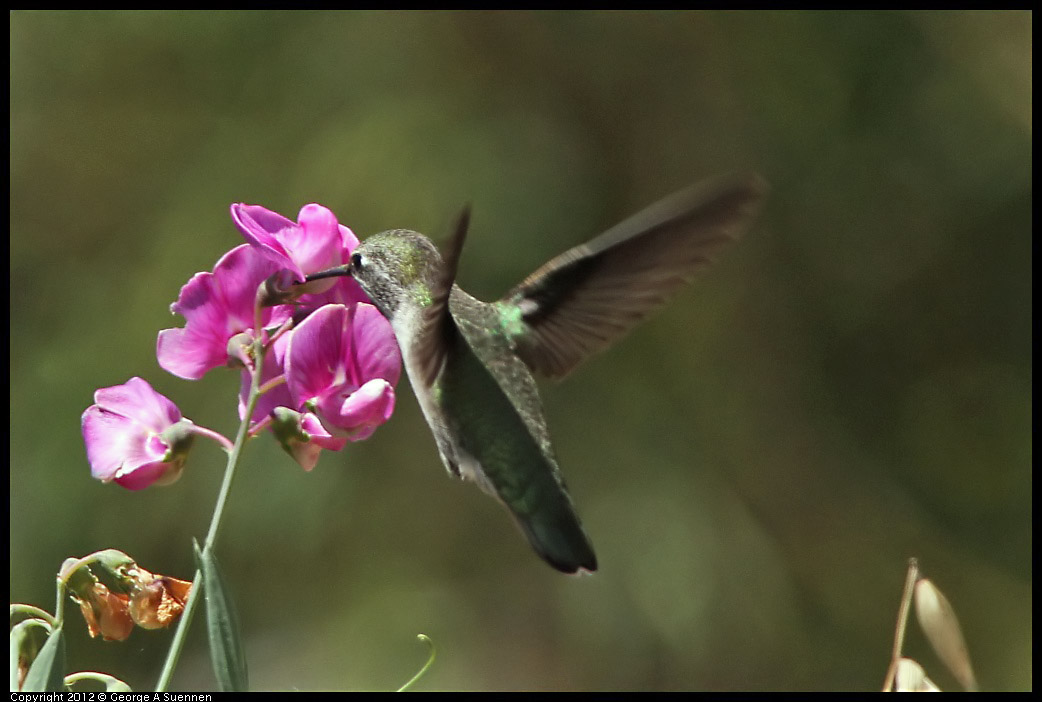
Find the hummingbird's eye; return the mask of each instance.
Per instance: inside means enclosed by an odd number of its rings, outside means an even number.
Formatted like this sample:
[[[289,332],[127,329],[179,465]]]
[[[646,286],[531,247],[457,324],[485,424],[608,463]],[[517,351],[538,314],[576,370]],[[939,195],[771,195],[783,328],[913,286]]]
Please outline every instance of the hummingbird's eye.
[[[353,253],[351,257],[351,265],[353,269],[357,270],[362,268],[364,261],[364,257],[359,253]]]

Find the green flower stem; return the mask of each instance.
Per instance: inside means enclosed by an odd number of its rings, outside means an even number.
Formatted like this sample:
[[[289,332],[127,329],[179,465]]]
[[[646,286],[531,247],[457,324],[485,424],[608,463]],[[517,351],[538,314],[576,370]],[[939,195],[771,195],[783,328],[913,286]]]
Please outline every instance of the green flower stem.
[[[22,604],[12,604],[10,607],[10,615],[12,619],[17,615],[23,615],[27,618],[31,618],[40,619],[46,622],[53,627],[57,624],[56,618],[46,611],[32,605]]]
[[[269,345],[273,344],[279,337],[293,329],[294,325],[294,320],[291,318],[285,322],[276,330],[272,333],[268,341]]]
[[[64,598],[66,583],[63,579],[58,578],[56,582],[56,600],[55,613],[53,625],[56,628],[60,627],[63,623],[65,596]]]
[[[263,336],[258,336],[253,345],[254,357],[250,391],[245,412],[229,455],[224,477],[210,525],[203,547],[203,552],[207,553],[211,551],[216,540],[224,510],[241,453],[248,435],[248,429],[259,395],[259,381],[261,377],[264,352]],[[155,691],[162,692],[166,690],[178,662],[197,603],[201,580],[201,571],[197,569],[192,581],[193,585],[177,628]],[[259,309],[255,316],[259,317]]]
[[[107,692],[132,692],[131,688],[123,681],[108,674],[92,671],[85,671],[65,676],[64,681],[65,685],[70,688],[80,681],[88,681],[100,683],[105,686]]]
[[[280,375],[265,383],[260,389],[260,394],[263,394],[287,382],[285,375]]]
[[[213,440],[224,448],[226,452],[230,452],[234,449],[234,444],[221,434],[208,428],[193,424],[192,431],[196,435],[205,437]]]
[[[80,568],[93,562],[97,557],[99,553],[95,552],[63,566],[56,579],[56,598],[55,615],[50,623],[56,628],[62,625],[64,613],[65,595],[68,582],[68,578]]]
[[[273,423],[273,421],[270,415],[264,418],[253,425],[249,432],[250,438],[258,435],[262,433]]]
[[[58,573],[58,581],[62,586],[66,585],[69,577],[82,567],[91,563],[96,559],[96,552],[70,562]]]

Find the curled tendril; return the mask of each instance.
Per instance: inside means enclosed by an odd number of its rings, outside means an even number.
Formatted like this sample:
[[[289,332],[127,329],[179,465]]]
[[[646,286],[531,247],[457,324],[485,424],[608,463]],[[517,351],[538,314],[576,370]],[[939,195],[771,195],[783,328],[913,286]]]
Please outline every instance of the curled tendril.
[[[430,650],[429,658],[422,668],[407,682],[400,688],[396,691],[401,692],[409,690],[430,668],[433,664],[436,657],[436,647],[433,641],[426,635],[421,633],[417,635],[418,639],[427,644]]]

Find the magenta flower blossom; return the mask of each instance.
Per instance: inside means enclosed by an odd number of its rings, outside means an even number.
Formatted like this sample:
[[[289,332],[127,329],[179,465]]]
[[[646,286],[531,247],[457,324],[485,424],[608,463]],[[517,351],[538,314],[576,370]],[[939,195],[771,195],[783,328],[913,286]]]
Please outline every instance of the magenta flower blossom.
[[[285,448],[307,471],[315,464],[322,449],[339,450],[345,438],[356,441],[368,437],[394,411],[394,385],[400,376],[400,355],[389,323],[369,304],[369,299],[352,278],[342,276],[295,287],[296,328],[278,340],[265,358],[262,385],[285,373],[287,384],[273,388],[259,398],[252,419],[255,423],[270,415],[274,422],[272,429]],[[282,270],[295,271],[300,281],[308,274],[347,262],[358,242],[351,231],[339,223],[329,210],[315,203],[302,208],[296,223],[261,206],[237,204],[231,206],[232,218],[247,240]],[[244,411],[251,380],[244,372],[240,395],[240,417]]]
[[[294,223],[281,215],[260,206],[238,203],[230,206],[233,220],[248,242],[260,251],[279,268],[288,269],[296,275],[298,281],[303,282],[306,275],[340,265],[347,261],[351,251],[358,245],[358,240],[348,228],[339,224],[335,216],[329,209],[317,204],[307,204],[298,213],[298,222]],[[325,279],[307,284],[306,292],[322,292],[335,285],[335,280]]]
[[[313,411],[330,434],[356,441],[368,438],[378,426],[389,419],[395,403],[394,386],[400,377],[401,363],[400,352],[388,321],[372,305],[361,303],[351,306],[327,305],[314,312],[294,330],[287,349],[285,371],[290,392],[298,404],[298,409]]]
[[[254,424],[251,434],[267,425],[290,454],[306,471],[314,467],[322,450],[340,450],[350,441],[365,439],[391,416],[395,401],[394,387],[401,373],[401,357],[390,324],[372,305],[356,281],[347,276],[302,283],[307,274],[344,264],[359,243],[350,229],[340,224],[329,209],[313,203],[301,209],[296,223],[259,205],[232,204],[230,214],[248,242],[223,255],[211,273],[197,273],[183,287],[170,311],[185,316],[185,327],[161,330],[156,341],[159,366],[184,379],[199,379],[212,368],[245,364],[239,399],[239,418],[243,418],[256,366],[247,347],[262,331],[255,328],[256,307],[260,305],[261,324],[269,333],[278,327],[273,344],[264,338],[266,348],[260,385],[263,389],[250,419]],[[95,468],[96,477],[119,480],[125,471],[146,478],[142,468],[121,469],[117,449],[142,438],[128,429],[122,434],[112,433],[108,444],[96,450],[105,453],[104,469]],[[100,405],[84,414],[84,434],[87,439],[87,413],[100,414]],[[153,480],[128,481],[141,488]],[[209,432],[195,427],[195,433]]]
[[[140,490],[153,484],[164,485],[174,482],[180,475],[192,437],[192,425],[169,399],[158,393],[143,379],[134,376],[124,384],[100,389],[95,392],[95,404],[85,410],[81,420],[82,432],[93,477],[104,482],[114,481],[127,489]]]
[[[213,273],[197,273],[182,288],[177,301],[171,305],[171,312],[185,317],[186,327],[160,330],[157,340],[157,356],[160,367],[179,377],[194,380],[200,378],[209,370],[236,360],[235,355],[229,356],[229,341],[241,332],[254,336],[254,306],[258,285],[280,269],[276,264],[259,254],[255,247],[240,245],[223,256],[215,265]],[[265,325],[278,321],[276,311],[266,307],[261,316]],[[290,308],[280,310],[284,319]]]

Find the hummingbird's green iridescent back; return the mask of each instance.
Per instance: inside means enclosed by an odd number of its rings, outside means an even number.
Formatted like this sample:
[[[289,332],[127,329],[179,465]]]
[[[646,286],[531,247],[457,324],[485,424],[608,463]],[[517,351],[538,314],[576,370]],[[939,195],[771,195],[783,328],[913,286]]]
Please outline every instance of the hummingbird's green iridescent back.
[[[509,338],[504,334],[487,332],[502,327],[497,306],[481,302],[455,287],[449,301],[450,312],[464,342],[448,358],[434,389],[442,394],[440,405],[458,446],[476,461],[474,480],[488,493],[498,498],[511,511],[534,549],[555,568],[571,574],[581,568],[593,572],[597,566],[593,549],[578,519],[560,473],[549,438],[535,381],[526,365],[513,352]]]

